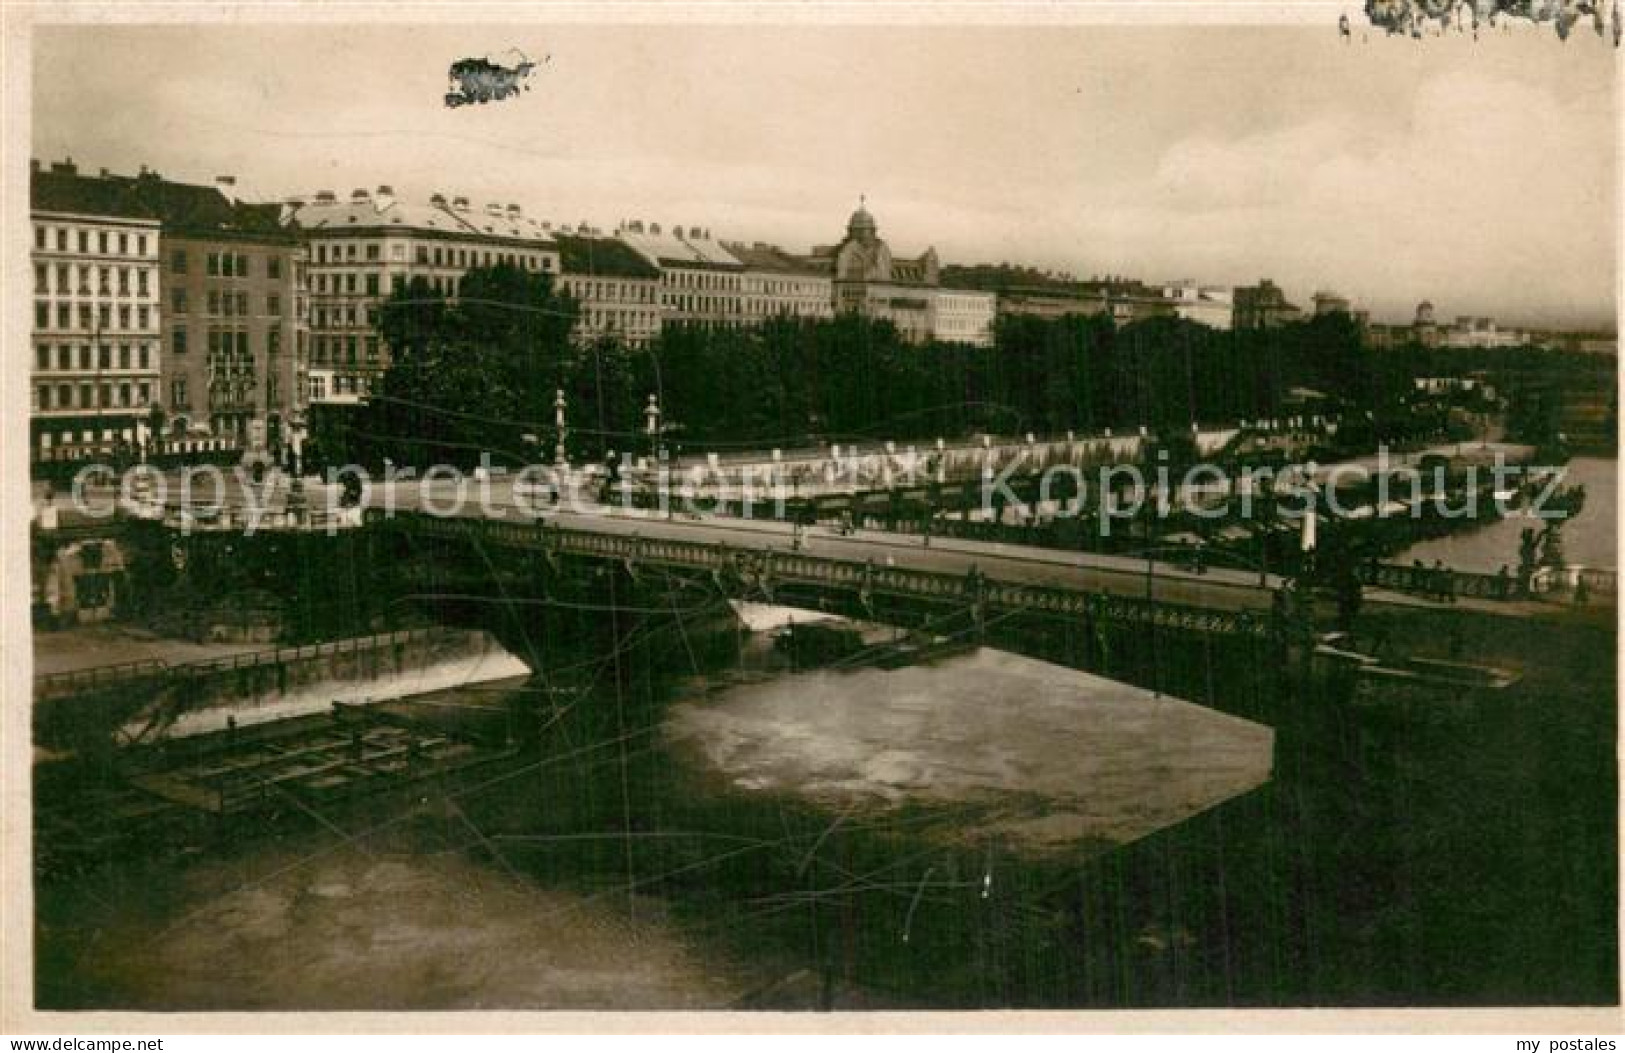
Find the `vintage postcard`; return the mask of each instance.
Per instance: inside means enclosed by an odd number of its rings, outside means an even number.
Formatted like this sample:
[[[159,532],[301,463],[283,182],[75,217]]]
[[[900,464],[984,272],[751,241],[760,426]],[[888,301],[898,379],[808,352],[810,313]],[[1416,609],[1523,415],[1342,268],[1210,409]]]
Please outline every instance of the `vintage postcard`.
[[[423,6],[117,4],[9,6],[5,13],[5,1031],[38,1035],[614,1029],[1514,1031],[1595,1041],[1618,1026],[1617,357],[1621,10],[1616,0],[1358,0],[1301,4]]]

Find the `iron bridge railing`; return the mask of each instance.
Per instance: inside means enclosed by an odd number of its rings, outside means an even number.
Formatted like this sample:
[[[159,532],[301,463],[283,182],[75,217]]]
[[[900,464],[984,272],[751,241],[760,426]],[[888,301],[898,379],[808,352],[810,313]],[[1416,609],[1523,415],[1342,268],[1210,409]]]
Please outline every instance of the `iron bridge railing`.
[[[735,596],[769,595],[779,586],[805,585],[854,593],[863,598],[877,596],[970,603],[983,610],[999,609],[1142,623],[1201,632],[1264,636],[1272,630],[1268,611],[1231,610],[1055,586],[999,581],[973,569],[969,574],[898,567],[808,553],[734,547],[724,543],[574,530],[553,524],[525,523],[370,510],[366,517],[367,525],[411,533],[418,537],[471,542],[563,556],[710,572],[719,585]]]

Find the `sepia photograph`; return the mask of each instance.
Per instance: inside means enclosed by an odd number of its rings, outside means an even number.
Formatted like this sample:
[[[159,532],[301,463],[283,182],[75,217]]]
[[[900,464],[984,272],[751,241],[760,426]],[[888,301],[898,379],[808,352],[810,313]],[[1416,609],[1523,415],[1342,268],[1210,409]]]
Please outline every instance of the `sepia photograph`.
[[[1617,359],[1621,11],[1617,0],[1355,0],[1249,12],[1158,4],[967,12],[743,4],[596,17],[584,8],[43,6],[7,13],[6,326],[6,1031],[118,1031],[174,1032],[201,1013],[265,1016],[427,1013],[718,1013],[744,1027],[979,1011],[1177,1011],[1565,1009],[1580,1034],[1620,1006],[1617,713]]]

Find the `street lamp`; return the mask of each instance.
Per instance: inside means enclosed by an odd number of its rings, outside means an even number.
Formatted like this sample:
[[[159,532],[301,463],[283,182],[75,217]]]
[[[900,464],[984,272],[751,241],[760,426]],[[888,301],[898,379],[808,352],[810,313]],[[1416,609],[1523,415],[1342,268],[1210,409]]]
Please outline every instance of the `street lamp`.
[[[566,447],[566,436],[567,432],[566,419],[567,400],[562,389],[556,389],[554,404],[555,412],[555,423],[557,436],[555,447],[555,464],[562,469],[567,464]]]
[[[657,460],[660,453],[660,430],[661,412],[657,395],[652,392],[648,397],[648,401],[645,409],[646,425],[646,433],[650,446],[650,455],[651,459]]]

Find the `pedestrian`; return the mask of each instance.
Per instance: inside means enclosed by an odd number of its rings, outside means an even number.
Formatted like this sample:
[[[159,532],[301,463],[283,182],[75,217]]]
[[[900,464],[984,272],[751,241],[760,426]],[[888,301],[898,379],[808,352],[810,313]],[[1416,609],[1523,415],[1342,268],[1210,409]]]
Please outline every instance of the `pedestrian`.
[[[1583,574],[1578,576],[1573,598],[1575,607],[1584,607],[1588,602],[1590,589],[1587,580]]]
[[[1435,594],[1437,598],[1447,602],[1455,603],[1454,573],[1443,564],[1442,559],[1437,559],[1433,567],[1435,590]]]
[[[1497,573],[1495,588],[1497,598],[1504,600],[1509,598],[1511,594],[1512,580],[1509,566],[1503,563]]]

